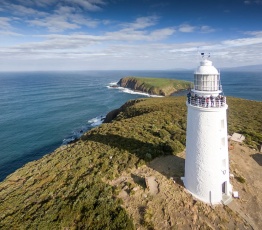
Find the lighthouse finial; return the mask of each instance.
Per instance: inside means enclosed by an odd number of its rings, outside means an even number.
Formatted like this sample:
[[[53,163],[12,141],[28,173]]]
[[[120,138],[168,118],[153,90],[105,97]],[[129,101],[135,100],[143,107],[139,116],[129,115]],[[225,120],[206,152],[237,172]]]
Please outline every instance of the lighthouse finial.
[[[205,57],[205,53],[203,52],[202,51],[201,55],[204,60]],[[208,52],[207,59],[210,58],[211,54],[210,56],[210,52],[209,54]]]

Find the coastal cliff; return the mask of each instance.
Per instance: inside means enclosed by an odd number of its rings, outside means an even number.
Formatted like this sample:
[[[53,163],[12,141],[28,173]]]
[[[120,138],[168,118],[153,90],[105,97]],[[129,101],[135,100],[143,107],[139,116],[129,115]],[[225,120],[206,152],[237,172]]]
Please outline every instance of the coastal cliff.
[[[116,84],[122,87],[131,89],[137,91],[144,92],[152,95],[169,96],[174,93],[178,91],[187,89],[191,87],[191,82],[180,80],[171,79],[159,78],[151,78],[131,77],[127,77],[120,79],[118,83]]]
[[[234,209],[224,205],[212,207],[196,200],[184,190],[180,177],[184,175],[184,153],[186,133],[186,112],[185,97],[166,97],[131,100],[114,112],[112,116],[107,115],[107,122],[85,133],[80,140],[59,148],[51,154],[46,155],[42,159],[28,163],[6,178],[0,185],[0,229],[174,229],[190,229],[194,226],[199,229],[256,229],[252,226],[261,227],[261,195],[255,192],[260,190],[259,175],[259,155],[253,150],[241,149],[241,157],[245,157],[242,164],[237,157],[237,153],[232,154],[231,171],[236,175],[232,182],[243,197],[233,203],[244,213],[252,213],[251,220]],[[246,145],[255,148],[261,139],[262,127],[261,115],[262,111],[262,103],[234,98],[228,98],[229,110],[229,133],[238,132],[245,132],[247,139]],[[152,192],[148,178],[156,184],[156,189]],[[246,177],[246,182],[237,178]]]

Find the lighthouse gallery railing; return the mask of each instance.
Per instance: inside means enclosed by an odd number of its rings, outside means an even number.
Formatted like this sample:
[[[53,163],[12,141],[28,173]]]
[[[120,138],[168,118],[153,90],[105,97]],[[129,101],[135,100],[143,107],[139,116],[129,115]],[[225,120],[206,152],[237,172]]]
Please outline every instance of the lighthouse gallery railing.
[[[226,105],[226,97],[224,96],[220,96],[220,95],[216,97],[204,97],[192,96],[188,95],[188,101],[187,99],[188,104],[199,107],[209,108],[216,107],[216,108],[223,107]]]

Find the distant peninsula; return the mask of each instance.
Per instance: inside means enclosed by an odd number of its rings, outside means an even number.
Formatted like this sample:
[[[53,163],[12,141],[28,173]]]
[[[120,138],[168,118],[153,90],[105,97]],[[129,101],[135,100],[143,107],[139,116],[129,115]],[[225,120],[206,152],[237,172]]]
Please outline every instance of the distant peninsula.
[[[117,86],[118,86],[131,89],[135,91],[137,91],[147,93],[151,95],[168,96],[169,96],[174,93],[181,90],[185,90],[191,87],[192,83],[188,81],[174,79],[160,78],[135,77],[126,77],[122,78],[118,81]]]

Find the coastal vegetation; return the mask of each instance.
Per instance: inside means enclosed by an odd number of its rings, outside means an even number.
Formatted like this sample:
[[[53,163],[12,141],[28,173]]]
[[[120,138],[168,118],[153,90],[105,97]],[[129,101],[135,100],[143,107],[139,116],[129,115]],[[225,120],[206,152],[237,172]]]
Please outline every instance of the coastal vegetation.
[[[262,102],[260,102],[231,97],[227,97],[227,102],[229,107],[228,110],[228,131],[231,135],[235,132],[239,133],[245,136],[245,143],[250,147],[258,150],[259,147],[262,143],[262,120],[261,116],[262,112]]]
[[[128,102],[115,112],[113,118],[108,118],[106,123],[85,133],[80,140],[59,148],[51,154],[45,156],[41,159],[27,164],[6,178],[0,185],[0,229],[135,229],[132,218],[126,211],[119,196],[119,192],[122,188],[112,185],[112,181],[135,168],[137,169],[145,165],[149,165],[152,160],[159,156],[176,155],[184,150],[186,138],[186,97],[163,97],[132,100]],[[192,223],[204,229],[218,228],[227,229],[233,226],[241,229],[241,225],[250,230],[250,226],[241,217],[226,206],[222,206],[213,208],[208,205],[193,200],[190,194],[184,192],[181,185],[172,183],[173,189],[178,195],[176,206],[172,207],[172,215],[183,218],[176,222],[174,227],[180,229],[192,227]],[[234,98],[227,98],[229,106],[228,115],[229,133],[237,132],[242,133],[247,137],[246,143],[254,148],[261,143],[262,123],[261,117],[262,109],[262,103]],[[152,210],[147,206],[147,202],[154,202],[149,196],[145,196],[143,206],[135,208],[140,210],[142,220],[140,224],[142,229],[153,229]],[[141,181],[137,184],[128,182],[123,185],[131,197],[135,192],[134,187],[139,186],[144,192],[146,188]],[[183,159],[178,156],[179,164],[173,177],[179,178],[184,175]],[[202,218],[195,218],[196,212]]]
[[[154,95],[168,96],[178,91],[187,89],[191,87],[192,83],[188,81],[172,79],[160,78],[130,77],[127,77],[120,79],[118,83],[117,84],[122,87],[128,88],[139,91],[147,93]]]

